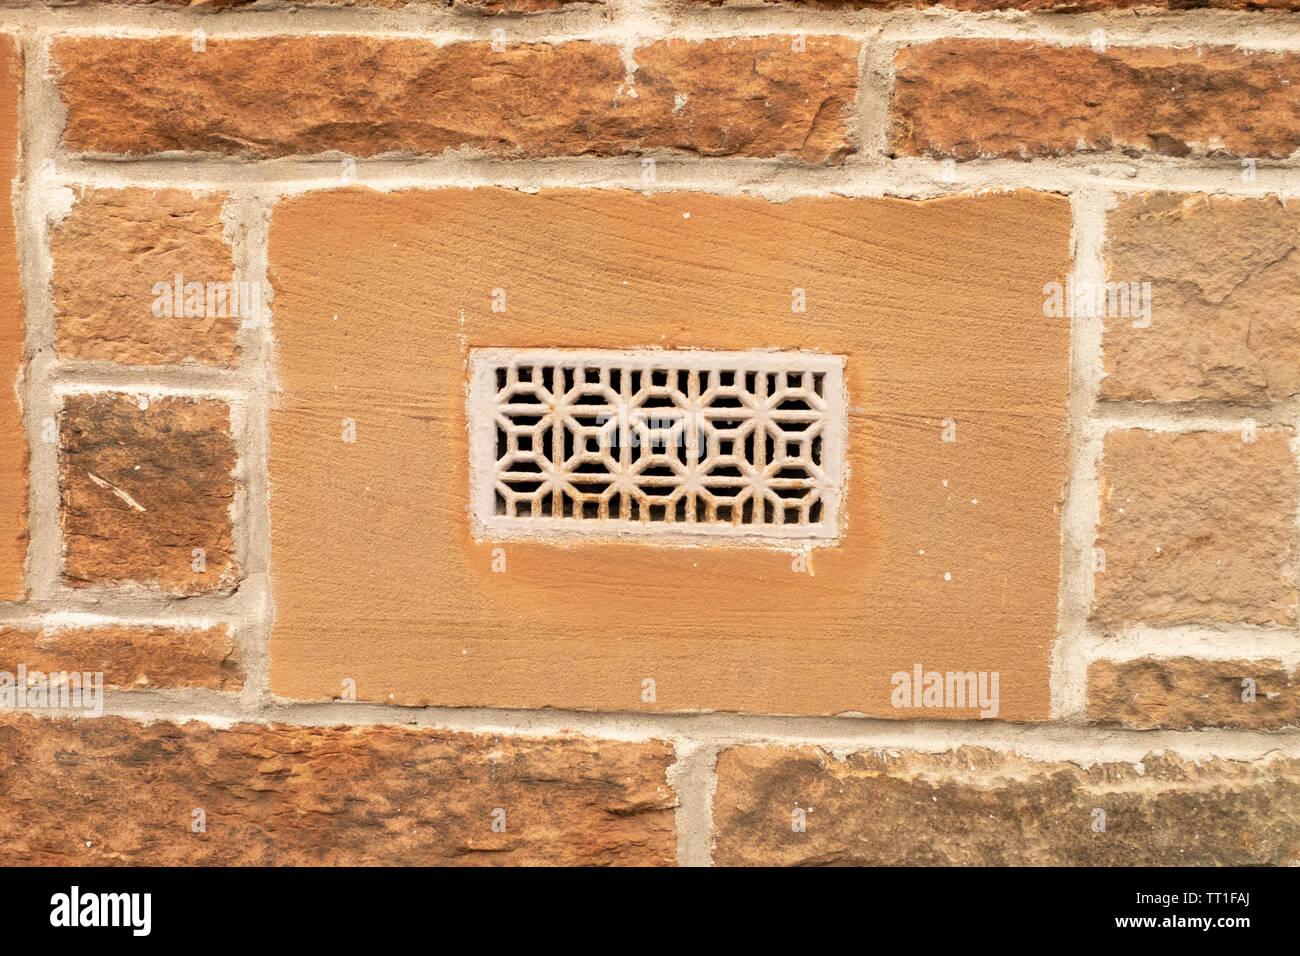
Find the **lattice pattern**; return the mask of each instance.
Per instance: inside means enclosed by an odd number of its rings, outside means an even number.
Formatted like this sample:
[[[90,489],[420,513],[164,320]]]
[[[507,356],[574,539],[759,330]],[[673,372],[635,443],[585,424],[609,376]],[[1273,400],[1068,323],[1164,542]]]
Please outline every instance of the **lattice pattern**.
[[[636,351],[482,350],[474,352],[471,397],[476,517],[490,529],[516,533],[537,530],[765,535],[785,538],[834,536],[842,476],[844,407],[841,358],[803,353],[745,353]]]

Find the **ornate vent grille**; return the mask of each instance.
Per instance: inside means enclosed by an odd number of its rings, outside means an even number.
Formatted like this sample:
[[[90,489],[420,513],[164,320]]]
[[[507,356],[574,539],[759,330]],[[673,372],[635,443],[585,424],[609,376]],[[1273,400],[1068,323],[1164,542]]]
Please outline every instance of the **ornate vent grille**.
[[[814,539],[835,537],[843,474],[845,411],[842,357],[800,352],[731,352],[627,350],[591,351],[480,349],[471,353],[470,426],[474,514],[481,531],[493,535],[634,534]]]

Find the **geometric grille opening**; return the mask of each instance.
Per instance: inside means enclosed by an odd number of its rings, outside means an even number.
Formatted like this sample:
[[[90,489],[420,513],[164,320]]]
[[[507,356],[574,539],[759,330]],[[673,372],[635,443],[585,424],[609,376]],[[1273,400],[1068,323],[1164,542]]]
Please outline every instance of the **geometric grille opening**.
[[[845,400],[842,357],[815,353],[624,350],[480,349],[471,352],[469,411],[473,513],[480,532],[495,535],[649,535],[674,540],[694,535],[756,539],[824,539],[836,537],[844,469]]]

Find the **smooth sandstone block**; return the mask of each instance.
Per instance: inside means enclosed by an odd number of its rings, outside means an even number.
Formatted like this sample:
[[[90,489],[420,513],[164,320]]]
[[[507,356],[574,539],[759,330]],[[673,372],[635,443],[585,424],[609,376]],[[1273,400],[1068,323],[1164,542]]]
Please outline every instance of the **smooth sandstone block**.
[[[344,695],[403,704],[682,711],[709,710],[943,718],[978,717],[979,707],[893,706],[897,673],[962,671],[999,677],[1001,719],[1047,718],[1049,650],[1057,630],[1060,501],[1066,468],[1067,322],[1043,318],[1042,287],[1068,272],[1069,206],[1060,196],[1021,192],[930,201],[807,199],[778,203],[748,197],[557,190],[530,195],[498,189],[376,193],[357,189],[286,199],[274,211],[270,242],[280,394],[272,414],[270,461],[275,617],[270,649],[272,690],[283,697],[319,699]],[[476,537],[471,513],[468,396],[471,359],[478,349],[563,349],[794,352],[842,357],[846,401],[846,474],[836,537],[815,542],[732,541]]]

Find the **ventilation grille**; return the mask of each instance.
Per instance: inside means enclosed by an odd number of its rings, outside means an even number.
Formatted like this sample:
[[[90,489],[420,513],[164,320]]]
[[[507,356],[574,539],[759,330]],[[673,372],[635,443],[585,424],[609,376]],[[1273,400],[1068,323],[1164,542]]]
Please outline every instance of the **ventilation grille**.
[[[482,531],[494,535],[647,534],[670,538],[695,535],[789,539],[832,538],[836,533],[844,453],[843,358],[802,352],[594,351],[481,349],[471,352],[470,422],[474,512]]]

